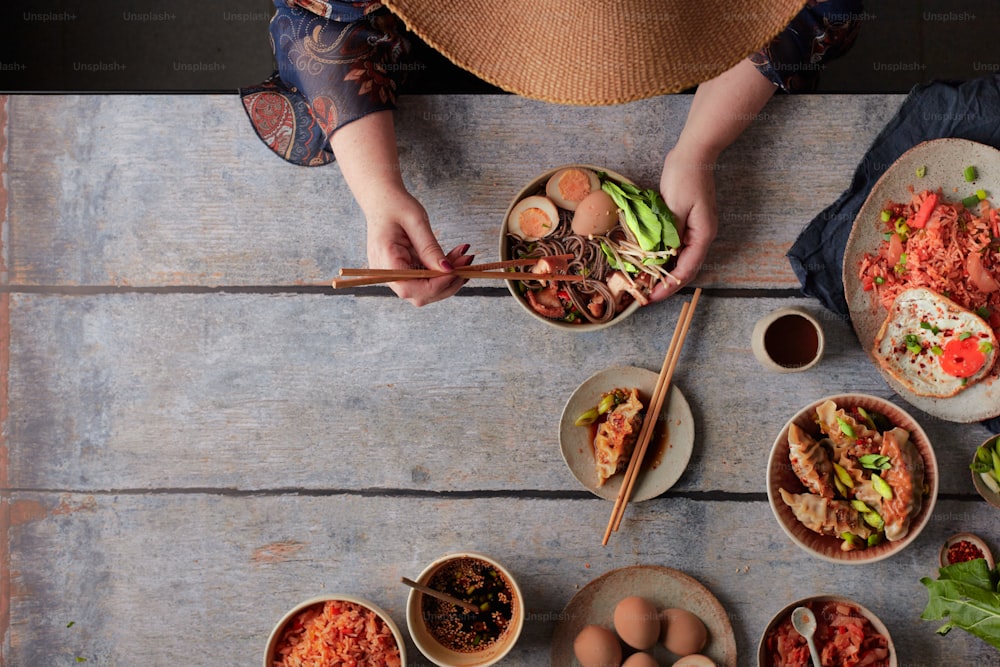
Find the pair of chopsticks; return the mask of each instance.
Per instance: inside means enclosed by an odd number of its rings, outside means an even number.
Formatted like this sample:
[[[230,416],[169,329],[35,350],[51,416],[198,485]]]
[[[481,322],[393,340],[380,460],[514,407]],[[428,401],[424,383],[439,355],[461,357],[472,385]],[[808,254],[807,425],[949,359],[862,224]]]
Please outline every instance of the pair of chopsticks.
[[[660,414],[666,396],[669,392],[671,382],[701,291],[700,287],[695,289],[691,302],[684,303],[661,369],[657,381],[647,414],[640,431],[636,445],[626,471],[601,545],[607,545],[611,533],[618,530],[627,505],[632,495],[635,483],[639,475],[640,468]]]
[[[533,273],[524,271],[510,271],[506,269],[532,266],[542,259],[559,260],[573,259],[574,255],[565,254],[541,258],[532,258],[508,260],[488,263],[473,264],[466,267],[459,267],[450,272],[428,269],[392,269],[344,268],[340,270],[339,275],[352,277],[333,279],[332,284],[333,289],[363,286],[420,278],[433,278],[445,276],[454,276],[469,279],[535,280],[573,282],[585,280],[585,276],[572,274]]]

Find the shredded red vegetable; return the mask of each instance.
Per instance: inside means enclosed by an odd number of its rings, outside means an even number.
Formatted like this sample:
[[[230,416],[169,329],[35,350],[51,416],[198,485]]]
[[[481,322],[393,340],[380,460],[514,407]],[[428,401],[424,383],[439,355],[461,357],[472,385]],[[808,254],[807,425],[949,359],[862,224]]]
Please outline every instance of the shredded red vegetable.
[[[823,667],[889,667],[888,639],[876,631],[868,619],[863,616],[855,606],[837,601],[811,601],[806,604],[817,616],[817,628],[814,638]],[[811,667],[812,663],[806,640],[793,628],[790,614],[769,632],[765,640],[767,666],[772,667]]]

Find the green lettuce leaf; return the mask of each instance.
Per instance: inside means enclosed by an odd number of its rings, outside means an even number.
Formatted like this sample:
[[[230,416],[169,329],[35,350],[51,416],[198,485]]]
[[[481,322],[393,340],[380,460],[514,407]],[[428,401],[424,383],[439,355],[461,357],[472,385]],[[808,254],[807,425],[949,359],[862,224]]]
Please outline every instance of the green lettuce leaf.
[[[989,569],[983,558],[939,568],[939,577],[936,581],[926,576],[919,581],[928,589],[928,603],[921,615],[922,620],[947,620],[937,631],[940,634],[946,634],[956,626],[1000,649],[1000,595],[997,591],[997,573]]]

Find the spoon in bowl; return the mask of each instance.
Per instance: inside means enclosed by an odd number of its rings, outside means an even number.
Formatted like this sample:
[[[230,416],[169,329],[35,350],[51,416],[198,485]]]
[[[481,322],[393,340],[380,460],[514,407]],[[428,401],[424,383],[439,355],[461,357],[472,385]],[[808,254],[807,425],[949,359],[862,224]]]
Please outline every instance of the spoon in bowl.
[[[821,667],[820,658],[813,637],[817,627],[817,621],[813,612],[807,607],[800,606],[794,609],[791,616],[793,628],[806,639],[810,653],[813,667]]]
[[[481,609],[474,604],[421,584],[405,577],[401,577],[401,581],[408,586],[420,592],[443,601],[448,602],[464,609],[472,613],[478,613]]]

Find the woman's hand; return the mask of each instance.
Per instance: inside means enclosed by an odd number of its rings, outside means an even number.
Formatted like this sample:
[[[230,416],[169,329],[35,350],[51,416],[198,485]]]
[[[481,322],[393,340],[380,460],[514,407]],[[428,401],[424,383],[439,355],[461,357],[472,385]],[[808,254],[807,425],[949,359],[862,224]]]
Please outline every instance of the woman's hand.
[[[657,284],[650,296],[651,301],[660,301],[675,293],[696,277],[703,267],[718,228],[718,220],[714,179],[715,163],[710,154],[701,154],[696,150],[686,150],[685,146],[680,144],[666,154],[660,182],[660,191],[668,207],[674,213],[681,242],[681,247],[671,274],[676,280],[667,279]]]
[[[403,188],[380,198],[378,205],[366,211],[368,224],[367,251],[369,265],[373,268],[427,268],[447,271],[470,264],[474,256],[465,254],[469,248],[467,244],[456,247],[445,255],[431,229],[427,214],[423,206]],[[466,281],[456,276],[444,276],[439,278],[406,280],[389,283],[389,287],[399,296],[417,306],[422,306],[454,295]]]
[[[391,111],[381,111],[370,114],[341,127],[332,135],[331,144],[344,177],[367,220],[367,256],[371,268],[427,268],[447,271],[470,264],[474,256],[466,255],[469,245],[458,246],[445,255],[431,228],[426,210],[407,190],[402,180]],[[418,307],[455,295],[465,281],[452,275],[437,278],[400,281],[388,284],[396,294]]]

